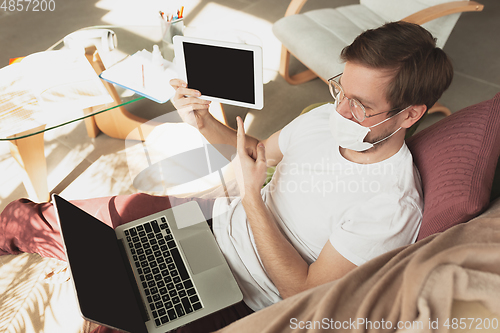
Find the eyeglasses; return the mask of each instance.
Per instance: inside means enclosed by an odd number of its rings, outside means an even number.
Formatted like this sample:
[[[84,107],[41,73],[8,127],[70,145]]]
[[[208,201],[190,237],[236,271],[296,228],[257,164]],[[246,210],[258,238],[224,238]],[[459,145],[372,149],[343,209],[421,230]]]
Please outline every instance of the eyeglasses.
[[[373,117],[382,114],[400,110],[402,109],[398,108],[366,116],[366,110],[362,103],[357,100],[346,97],[343,89],[339,81],[343,73],[341,73],[329,79],[328,82],[330,93],[339,106],[345,97],[349,104],[351,113],[356,120],[361,123],[367,118]]]

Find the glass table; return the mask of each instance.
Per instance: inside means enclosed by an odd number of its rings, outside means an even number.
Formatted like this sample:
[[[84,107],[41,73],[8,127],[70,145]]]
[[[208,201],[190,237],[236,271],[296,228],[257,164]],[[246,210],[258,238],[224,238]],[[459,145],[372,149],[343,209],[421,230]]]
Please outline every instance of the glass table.
[[[154,129],[155,123],[128,112],[125,106],[145,98],[133,92],[103,81],[106,89],[113,99],[112,103],[93,107],[83,110],[68,110],[64,112],[52,112],[45,110],[43,116],[32,116],[42,110],[36,106],[36,101],[26,99],[15,106],[26,114],[26,109],[30,109],[30,113],[21,117],[15,111],[3,116],[0,109],[0,141],[9,141],[12,155],[28,174],[28,180],[24,184],[29,195],[33,200],[44,201],[50,199],[49,191],[47,183],[47,170],[44,149],[44,132],[78,121],[84,120],[89,137],[95,137],[101,132],[113,138],[145,140],[149,132]],[[111,26],[92,26],[78,31],[95,31],[99,29],[106,29],[114,32],[118,45],[112,50],[100,43],[96,43],[97,48],[92,46],[86,47],[86,56],[97,74],[122,60],[129,55],[143,49],[151,51],[156,43],[162,48],[162,34],[159,26],[129,26],[125,27]],[[219,121],[226,123],[224,111],[220,103],[212,103],[210,111]],[[58,50],[67,47],[62,39],[46,50]],[[209,38],[196,29],[186,29],[184,33]],[[0,90],[0,103],[7,101],[11,104],[13,99],[5,95]],[[133,131],[139,127],[141,131]]]

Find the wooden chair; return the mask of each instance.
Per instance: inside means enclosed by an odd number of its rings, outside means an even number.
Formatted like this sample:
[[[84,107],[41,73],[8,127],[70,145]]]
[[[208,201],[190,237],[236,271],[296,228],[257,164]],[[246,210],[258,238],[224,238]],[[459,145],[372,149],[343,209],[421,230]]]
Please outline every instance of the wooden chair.
[[[467,11],[482,11],[485,6],[474,1],[464,1],[432,0],[437,5],[429,6],[422,4],[426,1],[404,0],[360,0],[359,4],[315,10],[299,14],[307,0],[292,0],[289,5],[284,17],[276,22],[273,27],[273,32],[282,43],[282,49],[279,73],[291,84],[301,84],[318,77],[326,83],[328,78],[339,73],[343,70],[343,64],[338,61],[341,49],[350,44],[363,30],[375,28],[382,25],[386,22],[402,20],[422,25],[436,37],[438,46],[442,48],[459,18],[460,14]],[[290,54],[305,65],[308,69],[297,74],[289,75]],[[450,115],[452,111],[437,102],[428,112],[442,112],[446,115]]]

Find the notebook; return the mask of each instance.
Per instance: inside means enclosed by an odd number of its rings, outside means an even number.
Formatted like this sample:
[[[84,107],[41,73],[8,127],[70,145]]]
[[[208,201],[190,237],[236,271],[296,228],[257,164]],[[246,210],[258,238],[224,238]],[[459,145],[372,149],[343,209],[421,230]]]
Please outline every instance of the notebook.
[[[120,226],[113,229],[54,193],[53,200],[81,314],[85,319],[102,325],[132,333],[152,332],[165,332],[186,324],[242,300],[242,294],[205,220],[198,203],[192,201]]]
[[[174,36],[175,61],[180,78],[187,82],[189,88],[200,90],[202,95],[200,98],[227,104],[256,109],[262,109],[264,104],[263,89],[263,69],[262,50],[259,46],[240,43],[235,43],[182,36]]]
[[[141,50],[126,58],[102,72],[99,77],[104,80],[127,89],[156,102],[162,104],[168,101],[175,94],[175,90],[170,84],[170,80],[178,77],[177,73],[173,64],[166,60],[162,59],[163,65],[160,69],[152,63],[152,56],[151,52],[145,50]]]

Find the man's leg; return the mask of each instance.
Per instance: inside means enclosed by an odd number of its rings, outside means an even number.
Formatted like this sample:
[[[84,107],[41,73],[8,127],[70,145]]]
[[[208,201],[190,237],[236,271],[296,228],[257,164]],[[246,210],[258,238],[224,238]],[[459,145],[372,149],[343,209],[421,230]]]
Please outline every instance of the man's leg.
[[[51,257],[65,261],[65,257],[59,227],[56,218],[54,209],[51,203],[36,204],[27,199],[20,199],[9,204],[0,215],[0,254],[15,254],[23,252],[37,253],[45,257]],[[211,218],[213,204],[213,200],[205,200],[194,198],[187,199],[163,196],[154,196],[140,193],[126,196],[118,196],[71,201],[77,206],[113,228],[123,224],[191,200],[197,200],[206,218]]]

